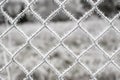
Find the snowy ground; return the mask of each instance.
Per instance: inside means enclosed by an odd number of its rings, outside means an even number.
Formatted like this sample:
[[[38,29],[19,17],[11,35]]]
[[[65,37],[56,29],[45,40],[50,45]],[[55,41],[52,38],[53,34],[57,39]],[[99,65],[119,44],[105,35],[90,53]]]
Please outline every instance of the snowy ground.
[[[79,55],[92,44],[92,39],[82,30],[78,28],[63,41],[69,49],[70,49],[77,55]],[[70,55],[72,54],[62,46],[60,46],[47,57],[47,59],[58,71],[62,73],[63,71],[73,64],[74,64],[75,60],[74,56]],[[94,46],[88,50],[80,59],[80,61],[86,65],[92,72],[95,72],[101,67],[108,61],[108,57],[99,49],[95,46]],[[36,48],[42,53],[40,54],[46,55],[48,51],[58,44],[59,43],[59,39],[46,28],[44,28],[41,32],[34,37],[31,41]],[[33,49],[30,45],[28,45],[14,57],[21,64],[29,71],[31,70],[42,61],[42,58],[37,51]],[[103,49],[110,55],[112,55],[115,51],[119,49],[120,43],[120,37],[118,33],[113,29],[111,28],[103,35],[99,38],[97,40],[98,43],[101,47]],[[22,46],[26,41],[25,37],[20,34],[17,30],[13,29],[13,30],[9,32],[6,36],[2,38],[1,42],[8,48],[8,50],[12,52],[12,54]],[[94,20],[89,20],[81,23],[80,27],[81,26],[87,31],[95,38],[96,38],[109,27],[108,23],[102,20],[98,20],[96,19]],[[48,64],[44,63],[44,64],[34,71],[32,76],[34,80],[58,80],[56,75],[54,71]],[[81,65],[77,64],[72,68],[66,73],[65,72],[64,79],[67,80],[89,80],[90,76],[88,72]],[[17,64],[13,63],[2,72],[0,72],[0,77],[5,78],[2,80],[9,80],[7,76],[10,75],[10,80],[23,80],[24,77],[25,79],[25,74]],[[120,73],[116,67],[112,64],[110,64],[98,74],[96,75],[98,79],[99,80],[119,80],[120,78]],[[76,23],[71,21],[67,21],[69,22],[64,22],[48,23],[48,26],[53,30],[61,37],[66,36],[63,34],[65,34],[76,26]],[[29,24],[17,25],[26,35],[30,37],[30,36],[42,26],[40,23],[27,23]],[[11,58],[11,57],[4,49],[4,52],[1,46],[0,53],[0,68],[2,68]],[[118,65],[120,65],[119,62],[119,51],[117,56],[116,54],[113,58]],[[117,19],[114,23],[116,27],[120,30],[120,21]],[[1,25],[0,34],[6,29],[5,25]],[[7,70],[11,71],[9,72],[11,73],[7,74]],[[7,60],[3,59],[7,56]]]

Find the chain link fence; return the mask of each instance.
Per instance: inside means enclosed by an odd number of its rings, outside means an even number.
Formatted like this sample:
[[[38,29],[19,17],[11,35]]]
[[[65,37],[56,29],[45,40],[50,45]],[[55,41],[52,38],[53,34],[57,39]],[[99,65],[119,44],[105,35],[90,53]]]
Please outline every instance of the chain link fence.
[[[119,36],[120,32],[120,28],[115,26],[119,26],[119,22],[115,20],[120,17],[119,16],[119,11],[117,11],[113,14],[111,12],[112,18],[108,18],[106,14],[98,8],[99,5],[105,1],[101,0],[97,0],[91,1],[93,0],[88,0],[88,2],[91,6],[87,9],[85,10],[88,12],[82,11],[80,18],[76,18],[74,14],[74,7],[72,12],[68,9],[73,7],[70,5],[66,8],[65,6],[68,2],[68,4],[73,1],[69,0],[63,0],[65,1],[54,0],[55,6],[57,6],[57,8],[50,8],[51,12],[49,16],[45,17],[41,16],[37,13],[38,9],[34,9],[33,4],[37,2],[37,0],[22,0],[25,4],[25,9],[21,10],[23,11],[13,18],[4,11],[4,5],[10,0],[2,0],[0,3],[1,12],[2,14],[5,18],[5,22],[7,27],[3,31],[0,36],[1,41],[0,44],[1,48],[0,51],[1,59],[0,64],[2,64],[0,67],[0,80],[118,80],[120,79],[120,75],[119,68],[120,70],[119,61],[119,52],[120,40]],[[67,32],[61,33],[57,33],[66,25],[67,21],[63,21],[64,24],[60,25],[56,25],[58,24],[56,22],[55,25],[60,27],[55,30],[53,28],[53,24],[51,23],[50,22],[54,16],[59,15],[59,21],[63,15],[58,14],[64,14],[69,17],[65,18],[66,19],[70,19],[69,25],[68,26],[70,29],[69,28]],[[31,15],[34,15],[38,22],[34,25],[31,24],[35,24],[33,23],[29,23],[30,25],[22,25],[27,27],[23,30],[20,26],[21,25],[17,25],[20,18],[25,14],[29,14],[30,12],[31,14],[30,17],[32,17]],[[101,18],[102,20],[106,20],[101,23],[95,25],[94,26],[92,21],[94,17],[91,17],[89,22],[86,23],[82,21],[88,20],[90,19],[86,19],[92,15],[92,14],[96,14],[97,18]],[[93,30],[86,30],[87,27],[91,26],[92,24],[95,30],[98,35],[94,34]],[[24,30],[30,28],[33,27],[30,33],[25,33]],[[76,0],[75,5],[81,7],[81,5],[76,5],[79,1],[80,0]],[[45,37],[49,38],[49,42],[43,42],[47,39]],[[98,27],[104,23],[109,25],[102,25],[102,28]],[[40,5],[42,2],[38,3],[34,5]],[[95,18],[96,22],[99,22],[99,20]],[[13,48],[13,45],[20,45],[18,46],[17,46]],[[90,60],[94,64],[89,63]],[[44,10],[44,7],[39,10]],[[88,26],[82,27],[87,24]],[[45,5],[49,5],[51,3],[49,3]],[[80,8],[79,8],[75,10],[80,10]],[[16,31],[18,33],[13,33]],[[25,38],[23,39],[21,41],[21,38]],[[34,31],[33,29],[34,27],[35,29]],[[103,30],[102,32],[99,30]],[[23,61],[27,59],[27,61]],[[47,11],[46,14],[48,14]],[[116,21],[116,23],[113,22]],[[41,39],[43,40],[38,40]],[[52,59],[55,58],[54,60]],[[105,73],[103,72],[106,71]]]

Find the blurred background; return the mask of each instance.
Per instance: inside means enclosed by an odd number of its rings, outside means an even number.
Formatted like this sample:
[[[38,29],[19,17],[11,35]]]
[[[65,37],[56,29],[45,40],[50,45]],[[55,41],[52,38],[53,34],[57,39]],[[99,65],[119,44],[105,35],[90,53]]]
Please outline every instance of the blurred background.
[[[120,1],[118,0],[101,0],[101,4],[98,4],[98,9],[96,9],[91,12],[80,22],[79,26],[83,28],[83,30],[79,28],[75,30],[64,39],[63,42],[65,45],[65,47],[61,45],[61,46],[58,47],[52,52],[46,58],[51,65],[47,64],[46,62],[36,69],[31,73],[31,78],[34,80],[58,80],[58,77],[55,71],[52,67],[53,66],[61,73],[63,73],[66,69],[71,68],[64,74],[63,78],[66,80],[88,80],[92,78],[90,74],[84,66],[78,63],[74,65],[74,66],[70,68],[70,66],[71,66],[75,63],[76,59],[68,49],[69,49],[77,56],[81,55],[87,48],[88,50],[80,57],[79,61],[89,68],[93,74],[94,73],[104,66],[109,60],[108,55],[111,56],[115,53],[116,53],[112,58],[112,59],[116,64],[116,65],[120,66],[120,52],[118,51],[120,46],[120,33],[119,35],[120,27],[120,19],[119,14],[112,23],[112,25],[116,28],[109,28],[111,25],[106,19],[105,17],[109,18],[107,19],[112,19],[119,13],[120,9]],[[46,23],[50,30],[46,27],[43,29],[30,40],[32,44],[32,46],[28,44],[20,51],[18,53],[14,58],[15,58],[17,63],[13,62],[6,68],[1,71],[0,74],[0,80],[24,80],[26,76],[25,72],[20,65],[16,64],[18,63],[22,65],[28,72],[32,70],[33,69],[43,61],[43,57],[39,54],[41,53],[44,56],[52,49],[59,44],[59,40],[57,36],[50,31],[51,30],[58,34],[59,37],[62,38],[66,36],[66,34],[78,25],[71,17],[73,16],[74,17],[78,20],[84,16],[87,12],[91,10],[93,6],[90,4],[89,0],[67,0],[64,6],[65,9],[61,9],[55,14],[51,17],[49,17],[52,12],[53,12],[60,7],[59,6],[55,0],[35,0],[35,2],[29,7],[34,11],[28,10],[27,10],[21,15],[23,16],[18,17],[15,25],[29,37],[33,35],[37,30],[43,27],[42,23],[38,17],[39,15],[44,20],[48,19]],[[27,41],[24,35],[20,32],[17,29],[13,28],[6,34],[0,39],[0,42],[14,55],[16,51],[20,49],[26,42]],[[27,5],[24,0],[7,0],[9,1],[5,3],[2,8],[5,13],[11,17],[9,18],[15,19],[27,6]],[[95,76],[98,80],[120,80],[120,73],[119,68],[115,66],[115,64],[110,63],[98,72]],[[3,13],[0,8],[0,35],[4,33],[6,30],[12,26],[11,22],[8,20],[4,13]],[[12,58],[12,57],[1,45],[0,48],[0,69],[7,65],[8,63]],[[93,43],[93,39],[96,39],[96,43],[98,43],[98,46],[93,46],[89,49],[88,49]],[[94,3],[98,1],[99,0],[93,0]],[[33,46],[37,48],[37,50],[33,48]],[[29,3],[33,0],[28,0]],[[102,48],[105,52],[101,51]],[[61,2],[64,0],[58,0]],[[30,80],[32,79],[28,79],[26,80]],[[71,15],[67,14],[70,13]],[[102,35],[100,34],[105,33]],[[2,0],[0,0],[1,3]]]

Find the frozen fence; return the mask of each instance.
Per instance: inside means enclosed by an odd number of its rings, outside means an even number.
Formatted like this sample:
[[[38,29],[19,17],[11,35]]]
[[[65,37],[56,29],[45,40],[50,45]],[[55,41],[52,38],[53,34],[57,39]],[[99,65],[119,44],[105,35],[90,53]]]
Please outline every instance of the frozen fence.
[[[22,41],[25,43],[23,45],[19,47],[19,49],[15,51],[11,51],[1,42],[0,41],[0,45],[3,49],[5,51],[1,53],[0,54],[1,55],[4,53],[3,55],[3,59],[1,59],[0,63],[6,64],[0,69],[0,74],[3,75],[7,74],[7,77],[0,76],[1,79],[6,80],[13,80],[13,78],[11,78],[12,75],[9,67],[13,64],[18,66],[17,69],[18,70],[19,69],[23,71],[23,74],[19,76],[20,79],[18,80],[34,80],[34,77],[38,77],[38,76],[42,73],[46,74],[46,76],[50,75],[53,77],[51,74],[48,74],[46,73],[51,71],[49,71],[49,70],[45,72],[42,72],[42,69],[45,68],[44,63],[46,63],[46,65],[50,67],[57,77],[56,79],[61,80],[73,80],[68,78],[65,79],[64,77],[68,71],[69,72],[71,69],[75,69],[77,68],[73,68],[77,65],[82,66],[82,68],[86,70],[89,74],[86,74],[87,77],[81,78],[75,80],[103,80],[107,80],[109,79],[101,79],[96,77],[103,69],[106,69],[106,66],[110,65],[114,65],[115,66],[111,68],[111,70],[115,68],[120,69],[119,65],[115,62],[114,62],[113,58],[118,54],[119,50],[119,48],[117,48],[114,52],[111,47],[110,50],[111,51],[107,51],[101,47],[98,43],[100,38],[107,33],[109,34],[109,29],[113,34],[110,35],[112,36],[119,37],[120,32],[118,28],[117,29],[113,23],[114,20],[115,22],[116,18],[118,18],[120,14],[119,13],[117,14],[111,19],[105,16],[103,12],[100,9],[99,11],[98,5],[104,0],[97,0],[99,1],[93,0],[95,1],[89,0],[88,1],[92,6],[92,8],[83,15],[80,19],[76,19],[73,15],[73,14],[68,11],[65,7],[66,2],[68,2],[71,0],[58,1],[60,0],[54,0],[54,1],[58,6],[58,8],[53,11],[46,19],[43,19],[37,12],[33,10],[32,5],[38,0],[34,0],[28,1],[29,0],[24,0],[24,2],[26,6],[24,10],[19,14],[14,19],[7,14],[3,9],[4,5],[8,2],[8,0],[4,0],[0,2],[0,5],[1,11],[6,20],[6,23],[10,24],[10,27],[6,30],[0,35],[0,39],[3,39],[7,34],[13,30],[15,30],[19,32],[21,36],[25,38],[26,41]],[[60,36],[48,25],[48,21],[57,14],[61,11],[61,10],[65,12],[66,15],[70,17],[72,21],[74,21],[77,25],[74,26],[71,30],[64,34],[64,36]],[[94,13],[94,11],[108,22],[108,24],[110,24],[105,30],[96,37],[92,36],[81,24],[83,20],[90,16],[93,11]],[[23,14],[27,12],[29,10],[30,14],[31,13],[38,19],[41,24],[42,27],[36,29],[38,30],[33,33],[33,34],[29,36],[24,32],[17,26],[17,22],[23,15]],[[44,34],[47,34],[43,36],[50,36],[46,33],[48,32],[53,34],[55,38],[59,39],[58,40],[57,45],[53,45],[55,46],[51,49],[47,51],[43,48],[44,52],[45,50],[47,54],[43,55],[42,52],[34,45],[33,44],[32,40],[35,39],[38,34],[44,30],[46,30]],[[92,49],[93,49],[93,53],[98,51],[99,53],[104,55],[107,60],[102,66],[94,71],[93,71],[81,61],[82,56],[83,56],[88,52],[91,50]],[[68,37],[77,30],[79,30],[77,34],[79,34],[79,32],[86,33],[82,37],[84,44],[86,45],[88,41],[92,41],[91,42],[90,44],[88,43],[90,46],[84,48],[86,49],[82,50],[78,50],[78,51],[80,54],[75,53],[75,51],[68,47],[64,42],[65,39],[69,39]],[[62,58],[64,57],[66,58],[66,63],[70,64],[70,62],[67,62],[67,60],[71,59],[70,61],[74,63],[72,64],[64,70],[60,71],[53,65],[54,64],[58,64],[58,68],[60,66],[62,59],[61,61],[56,59],[53,64],[52,65],[47,59],[55,56],[51,56],[51,52],[52,54],[59,47],[62,54],[65,55],[65,53],[69,53],[67,55],[73,56],[71,58],[67,58],[66,56],[62,56]],[[24,55],[16,60],[16,56],[19,56],[20,52],[25,49],[26,48],[28,49],[30,53],[32,53],[32,49],[36,51],[34,52],[38,53],[33,55],[36,56],[37,54],[37,60],[41,61],[33,68],[26,69],[23,64],[21,64],[17,61],[19,60],[23,60],[24,63],[24,56],[26,56],[31,55],[27,52],[24,52],[26,53],[21,55]],[[37,76],[32,77],[32,75],[40,66],[41,68],[41,73],[38,73],[36,71]],[[55,78],[47,77],[49,78],[41,78],[40,80],[55,80]],[[6,43],[8,42],[10,47],[8,48],[11,48],[11,46],[9,42],[11,42],[10,38],[12,37],[10,36],[8,36]],[[119,47],[119,38],[116,38],[114,39],[118,41],[116,44],[112,44],[111,42],[110,46],[118,44]],[[30,66],[34,66],[34,61],[30,64],[25,64],[29,67]],[[51,40],[52,41],[47,43],[49,44],[53,44],[55,42],[52,42],[53,39],[50,38]],[[86,34],[88,38],[89,36],[89,40],[85,42],[86,38]],[[42,45],[42,44],[38,39],[38,43],[41,43],[36,45]],[[69,75],[71,79],[73,74],[68,74],[68,77]],[[110,80],[118,80],[113,77]],[[106,37],[105,38],[109,39],[112,37]],[[77,72],[79,70],[83,70],[78,68],[79,69],[75,71]],[[13,34],[12,34],[15,38],[17,36]],[[15,43],[19,45],[21,43]],[[55,55],[56,58],[59,55]],[[8,57],[9,54],[11,58]],[[15,73],[16,73],[17,76],[17,70]],[[120,76],[117,77],[120,79]],[[78,0],[76,0],[76,4]],[[103,42],[103,44],[107,44],[105,43]],[[99,58],[99,56],[97,53],[96,56],[97,54]],[[85,60],[86,58],[82,59]],[[94,66],[90,66],[93,67],[94,69]],[[61,29],[61,28],[62,27],[58,28]],[[14,67],[11,68],[14,69]],[[70,42],[65,42],[68,43]],[[110,53],[112,54],[107,54]],[[97,64],[97,59],[96,62]],[[81,74],[82,76],[82,71]],[[112,72],[111,75],[112,77]],[[63,49],[64,47],[64,51]]]

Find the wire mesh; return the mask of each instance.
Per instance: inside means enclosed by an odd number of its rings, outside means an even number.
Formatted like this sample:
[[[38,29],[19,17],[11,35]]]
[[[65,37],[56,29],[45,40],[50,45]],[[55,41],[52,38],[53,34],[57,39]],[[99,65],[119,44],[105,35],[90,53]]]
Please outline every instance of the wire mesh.
[[[44,63],[47,63],[52,69],[56,74],[58,78],[58,80],[64,80],[63,76],[72,68],[77,64],[81,65],[83,67],[88,71],[91,76],[91,79],[88,80],[97,80],[96,75],[97,74],[108,65],[111,63],[116,66],[116,68],[120,69],[120,68],[112,59],[116,54],[119,50],[119,49],[113,54],[111,56],[104,50],[98,45],[97,40],[103,35],[110,29],[112,28],[114,30],[119,34],[120,34],[120,31],[115,27],[114,26],[112,22],[120,15],[119,13],[112,19],[107,18],[98,8],[98,6],[102,1],[103,0],[99,0],[95,3],[91,0],[89,0],[89,2],[92,6],[92,8],[87,12],[78,20],[68,11],[65,8],[64,4],[68,1],[70,0],[65,0],[62,2],[58,1],[60,0],[55,0],[55,1],[59,6],[56,10],[51,13],[45,20],[40,17],[42,16],[40,16],[33,10],[31,6],[36,0],[31,0],[33,1],[29,2],[26,0],[24,0],[24,1],[27,6],[15,19],[12,19],[3,9],[4,4],[9,0],[3,0],[0,4],[0,6],[2,13],[10,23],[11,25],[12,23],[11,27],[10,27],[0,35],[0,40],[3,37],[14,28],[18,31],[19,31],[21,35],[25,37],[27,41],[26,42],[23,46],[21,46],[19,50],[18,50],[13,53],[10,52],[4,45],[5,44],[0,43],[0,44],[9,55],[11,55],[12,59],[1,69],[0,68],[0,72],[7,68],[11,63],[15,63],[16,64],[25,72],[26,76],[25,80],[29,79],[32,80],[31,74],[39,67]],[[61,38],[61,37],[47,25],[47,21],[57,13],[61,10],[61,9],[65,11],[68,16],[77,23],[77,26],[67,33],[66,33],[64,37]],[[110,26],[102,33],[96,38],[95,38],[89,33],[83,28],[85,27],[81,27],[81,21],[85,19],[90,13],[94,11],[95,9],[98,13],[100,15],[110,23]],[[63,41],[72,33],[76,30],[78,29],[78,28],[83,31],[87,35],[91,38],[92,42],[92,45],[81,53],[81,54],[77,56],[74,52],[65,45]],[[71,54],[75,59],[75,61],[73,65],[72,65],[61,73],[52,65],[51,64],[47,59],[47,58],[53,51],[59,47],[60,45],[70,52],[70,56]],[[85,65],[78,59],[82,57],[81,56],[85,54],[85,52],[86,52],[93,47],[94,46],[95,46],[106,55],[109,59],[106,63],[105,65],[100,68],[94,73]],[[32,44],[31,40],[40,32],[45,28],[48,29],[50,32],[54,34],[54,36],[58,38],[59,40],[59,44],[58,44],[51,49],[46,55],[41,54],[41,52]],[[36,50],[41,57],[42,55],[42,62],[40,63],[36,66],[29,72],[24,68],[24,66],[16,61],[15,56],[18,55],[19,52],[28,45],[28,44],[32,46],[32,48]],[[42,27],[37,30],[34,34],[29,37],[16,25],[17,20],[22,17],[22,15],[28,10],[29,10],[38,18],[41,23],[42,21]],[[10,77],[10,73],[8,68],[7,70],[9,80],[11,80]],[[6,55],[4,55],[5,61],[5,63],[7,59]]]

